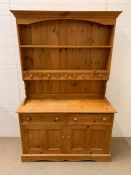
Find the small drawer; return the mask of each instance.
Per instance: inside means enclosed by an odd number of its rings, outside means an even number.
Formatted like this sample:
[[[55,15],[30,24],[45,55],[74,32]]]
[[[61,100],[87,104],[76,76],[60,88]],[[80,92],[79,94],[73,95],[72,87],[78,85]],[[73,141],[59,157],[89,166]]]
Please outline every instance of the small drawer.
[[[108,122],[112,123],[113,121],[113,114],[73,114],[75,115],[70,115],[68,121],[71,123],[86,123],[90,122],[92,123],[101,122],[103,123]]]
[[[20,122],[55,122],[53,123],[60,122],[66,122],[67,120],[67,119],[66,115],[62,114],[64,115],[59,114],[61,115],[57,114],[59,115],[55,114],[20,114],[20,115],[19,119],[20,117]]]

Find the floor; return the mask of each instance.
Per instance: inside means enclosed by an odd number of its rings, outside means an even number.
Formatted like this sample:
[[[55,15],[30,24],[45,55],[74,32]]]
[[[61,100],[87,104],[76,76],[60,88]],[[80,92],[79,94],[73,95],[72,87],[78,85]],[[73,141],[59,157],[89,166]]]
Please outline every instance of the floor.
[[[111,146],[112,162],[93,162],[89,161],[77,162],[51,162],[45,161],[41,162],[37,162],[29,163],[31,162],[22,163],[20,159],[20,154],[21,150],[20,143],[20,139],[18,138],[0,138],[0,175],[130,175],[131,173],[131,138],[114,138],[113,137]]]

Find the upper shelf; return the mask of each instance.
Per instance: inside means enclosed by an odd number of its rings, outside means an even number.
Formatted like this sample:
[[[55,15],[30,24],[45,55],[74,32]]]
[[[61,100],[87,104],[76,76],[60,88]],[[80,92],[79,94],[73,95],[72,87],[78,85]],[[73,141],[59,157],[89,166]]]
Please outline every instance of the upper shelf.
[[[90,46],[82,45],[84,46],[80,45],[78,46],[76,45],[20,45],[21,48],[77,48],[75,49],[80,48],[112,48],[112,46],[110,45],[98,45],[100,46],[96,45],[98,46],[88,45]]]

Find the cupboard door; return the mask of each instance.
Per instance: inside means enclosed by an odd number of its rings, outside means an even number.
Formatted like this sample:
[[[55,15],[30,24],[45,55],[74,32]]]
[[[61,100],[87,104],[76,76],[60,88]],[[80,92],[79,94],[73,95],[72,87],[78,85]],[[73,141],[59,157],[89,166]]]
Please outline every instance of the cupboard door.
[[[68,147],[68,153],[86,153],[88,151],[89,141],[89,136],[87,130],[87,126],[85,125],[71,125],[67,127],[66,134],[68,145],[67,143]]]
[[[57,126],[57,125],[44,124],[39,122],[35,123],[31,122],[28,124],[21,124],[21,133],[22,137],[23,153],[33,153],[31,154],[38,153],[61,153],[62,151],[62,138],[61,140],[62,134],[62,130],[61,125]]]
[[[112,126],[110,125],[95,124],[94,126],[93,124],[87,125],[81,125],[77,124],[79,125],[72,125],[68,126],[66,130],[67,146],[67,152],[70,153],[78,154],[80,153],[84,153],[88,154],[88,153],[92,154],[109,153],[109,147],[111,134],[111,130]]]
[[[87,126],[88,128],[88,133],[90,136],[90,153],[96,154],[99,153],[99,154],[102,153],[109,153],[109,149],[111,134],[112,125],[103,125],[99,124],[97,125],[98,124],[94,125]]]

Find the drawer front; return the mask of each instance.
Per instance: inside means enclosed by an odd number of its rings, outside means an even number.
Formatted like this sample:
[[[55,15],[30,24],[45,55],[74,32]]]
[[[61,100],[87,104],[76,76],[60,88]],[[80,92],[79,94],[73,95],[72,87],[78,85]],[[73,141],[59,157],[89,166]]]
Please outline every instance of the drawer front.
[[[99,122],[104,123],[111,123],[113,122],[114,114],[72,114],[74,115],[70,115],[68,119],[68,122],[71,123],[94,123],[94,124],[98,122],[99,124]]]
[[[83,124],[90,123],[94,123],[94,124],[98,122],[98,123],[102,122],[100,123],[112,123],[113,121],[114,114],[20,114],[20,121],[23,122],[55,122],[53,123],[58,122],[60,122],[76,124],[83,123]]]
[[[55,123],[58,122],[67,122],[67,116],[63,114],[20,114],[20,122],[51,122]]]

